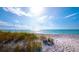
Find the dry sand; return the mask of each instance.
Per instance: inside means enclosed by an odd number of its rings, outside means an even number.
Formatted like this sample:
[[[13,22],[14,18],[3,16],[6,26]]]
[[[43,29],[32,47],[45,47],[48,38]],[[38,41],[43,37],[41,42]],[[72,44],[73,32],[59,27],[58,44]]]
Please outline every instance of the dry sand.
[[[43,43],[43,47],[42,51],[45,52],[79,52],[79,35],[48,35],[46,36],[50,37],[54,39],[54,43],[56,43],[52,46],[44,45]]]

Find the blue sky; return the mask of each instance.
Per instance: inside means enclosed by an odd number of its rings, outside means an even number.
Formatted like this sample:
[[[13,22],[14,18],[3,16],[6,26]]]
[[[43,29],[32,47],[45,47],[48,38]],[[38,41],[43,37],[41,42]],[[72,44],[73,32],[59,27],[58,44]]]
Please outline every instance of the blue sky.
[[[27,29],[31,30],[35,30],[50,29],[79,29],[79,8],[77,7],[0,7],[0,29],[14,29],[21,30],[19,29],[25,30]]]

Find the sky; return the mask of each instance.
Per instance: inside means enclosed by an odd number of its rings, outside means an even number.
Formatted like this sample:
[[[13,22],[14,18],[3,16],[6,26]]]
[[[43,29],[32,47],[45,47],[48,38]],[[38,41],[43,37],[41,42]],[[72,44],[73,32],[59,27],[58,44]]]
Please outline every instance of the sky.
[[[79,29],[79,7],[0,7],[0,29],[9,29],[24,30],[36,30],[34,31],[38,30],[42,30],[46,29],[44,30],[49,29]]]

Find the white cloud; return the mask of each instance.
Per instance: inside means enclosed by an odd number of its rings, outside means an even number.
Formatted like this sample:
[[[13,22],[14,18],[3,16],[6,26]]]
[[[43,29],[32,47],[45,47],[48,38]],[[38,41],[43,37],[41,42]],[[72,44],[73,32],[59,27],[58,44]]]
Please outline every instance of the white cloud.
[[[54,16],[43,15],[45,16],[37,17],[36,21],[39,23],[44,23],[50,19],[54,18],[52,17]]]
[[[14,24],[3,21],[0,20],[0,26],[2,26],[2,25],[7,27],[3,29],[11,29],[24,30],[28,29],[31,30],[36,30],[34,31],[38,30],[49,29],[55,28],[56,25],[49,26],[45,25],[40,25],[39,23],[35,23],[35,25],[31,24],[29,25],[25,24],[21,25],[23,24],[17,24],[19,23]],[[3,28],[1,27],[0,27],[1,30]],[[9,26],[10,26],[10,27],[9,28]]]
[[[50,28],[49,26],[40,25],[46,23],[48,20],[54,18],[54,16],[45,15],[39,16],[35,17],[37,16],[32,16],[34,15],[29,12],[26,12],[24,11],[20,8],[12,7],[14,8],[10,7],[6,7],[2,9],[6,10],[4,11],[10,12],[19,16],[27,16],[32,17],[32,19],[29,25],[25,24],[23,25],[19,23],[19,20],[15,20],[16,24],[11,24],[7,23],[7,26],[11,26],[15,28],[16,29],[36,29],[37,31],[37,29]],[[34,19],[34,20],[33,21],[33,19]],[[5,26],[6,26],[6,25],[5,24]]]
[[[4,29],[29,29],[29,26],[27,25],[23,25],[16,23],[18,24],[14,24],[7,22],[0,20],[0,26],[4,26],[8,27]],[[0,27],[1,30],[3,27]],[[10,27],[9,28],[9,26],[10,26]]]
[[[14,24],[4,21],[0,20],[0,25],[7,26],[18,26],[18,24]]]
[[[38,17],[36,20],[37,22],[42,23],[46,21],[46,18],[48,18],[48,16],[40,16],[42,17]]]
[[[0,25],[7,24],[6,22],[0,20]]]
[[[73,13],[71,14],[70,14],[64,17],[65,18],[69,18],[78,14],[79,13]]]
[[[28,12],[24,12],[23,9],[22,11],[20,7],[4,7],[3,9],[8,12],[10,12],[19,16],[31,16],[29,17],[33,16]]]
[[[49,29],[52,28],[52,26],[47,26],[48,23],[47,23],[49,20],[53,18],[53,16],[44,15],[45,16],[37,17],[37,19],[30,25],[30,28],[31,30],[35,30],[36,31],[36,30]],[[46,23],[47,23],[47,24]]]
[[[0,20],[0,25],[8,26],[12,26],[13,25],[9,23],[4,21]]]

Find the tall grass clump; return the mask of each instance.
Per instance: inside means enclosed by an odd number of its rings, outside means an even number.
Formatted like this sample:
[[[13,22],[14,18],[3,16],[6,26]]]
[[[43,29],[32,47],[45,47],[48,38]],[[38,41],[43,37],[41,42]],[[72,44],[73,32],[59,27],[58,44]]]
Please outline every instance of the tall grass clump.
[[[38,49],[42,50],[41,49],[41,41],[40,44],[36,41],[39,40],[38,36],[35,34],[28,34],[26,38],[26,40],[28,43],[26,49],[27,52],[31,52],[40,51]]]
[[[19,51],[17,52],[22,51],[24,50],[28,52],[32,52],[41,51],[41,46],[42,48],[41,42],[37,42],[37,40],[40,40],[38,36],[37,35],[33,33],[19,32],[8,32],[0,31],[0,42],[4,42],[3,44],[3,46],[5,42],[7,44],[8,42],[10,45],[10,42],[14,41],[16,45],[18,41],[19,42],[23,40],[24,41],[26,41],[22,43],[26,43],[25,42],[28,44],[24,45],[25,46],[27,47],[23,49],[19,49],[21,48],[18,44],[14,50],[15,51]]]

